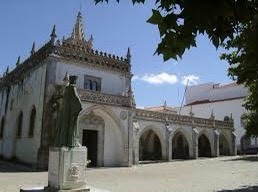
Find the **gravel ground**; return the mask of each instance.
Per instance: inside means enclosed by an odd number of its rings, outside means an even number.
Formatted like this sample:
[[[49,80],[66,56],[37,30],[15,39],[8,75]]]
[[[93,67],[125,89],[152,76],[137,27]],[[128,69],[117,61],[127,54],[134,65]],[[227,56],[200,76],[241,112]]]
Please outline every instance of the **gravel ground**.
[[[103,168],[87,169],[87,179],[90,186],[115,192],[198,192],[202,192],[216,191],[223,192],[227,191],[244,192],[258,192],[258,156],[236,156],[234,157],[230,157],[210,158],[194,160],[166,162],[168,163],[147,164],[136,166],[129,168]],[[18,191],[21,186],[43,186],[47,184],[47,172],[30,172],[26,169],[18,168],[9,163],[4,162],[0,162],[0,192],[7,192]],[[94,188],[93,192],[100,191],[95,189]]]

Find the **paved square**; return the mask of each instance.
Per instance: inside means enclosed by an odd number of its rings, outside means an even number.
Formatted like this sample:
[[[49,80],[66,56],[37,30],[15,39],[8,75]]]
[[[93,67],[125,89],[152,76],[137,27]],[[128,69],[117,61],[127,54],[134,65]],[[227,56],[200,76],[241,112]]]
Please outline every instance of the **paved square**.
[[[224,191],[228,190],[239,191],[258,191],[258,156],[237,156],[233,157],[208,158],[204,159],[183,161],[177,161],[166,163],[140,165],[129,168],[107,168],[87,169],[87,180],[89,185],[99,188],[111,191],[118,192],[184,192],[192,192]],[[8,171],[7,166],[13,169],[12,165],[7,165],[5,166],[0,166],[0,191],[3,192],[17,191],[22,186],[41,186],[47,184],[47,172],[20,172],[22,168],[13,167],[19,171],[17,172],[2,172],[4,171]]]

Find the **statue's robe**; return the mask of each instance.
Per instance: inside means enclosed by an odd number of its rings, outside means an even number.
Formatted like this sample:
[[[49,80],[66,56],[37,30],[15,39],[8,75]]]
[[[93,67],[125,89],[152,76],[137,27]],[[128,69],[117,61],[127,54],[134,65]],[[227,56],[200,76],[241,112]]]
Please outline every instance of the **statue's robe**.
[[[65,89],[61,107],[59,113],[57,122],[56,131],[55,147],[75,147],[80,146],[79,141],[79,133],[77,125],[78,116],[80,112],[82,109],[81,103],[77,93],[76,90],[75,86],[71,85],[70,85],[65,88]]]

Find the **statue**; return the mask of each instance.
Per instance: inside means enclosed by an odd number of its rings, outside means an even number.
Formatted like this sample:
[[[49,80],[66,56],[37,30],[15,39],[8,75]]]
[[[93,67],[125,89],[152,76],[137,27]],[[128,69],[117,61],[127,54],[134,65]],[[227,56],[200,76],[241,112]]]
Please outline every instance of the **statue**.
[[[78,116],[80,112],[82,109],[81,102],[78,96],[75,85],[76,85],[77,76],[69,76],[69,83],[65,88],[62,102],[60,110],[58,115],[56,129],[56,135],[54,143],[55,148],[56,147],[68,147],[70,148],[75,147],[79,147],[81,146],[79,142],[79,134],[77,124]]]

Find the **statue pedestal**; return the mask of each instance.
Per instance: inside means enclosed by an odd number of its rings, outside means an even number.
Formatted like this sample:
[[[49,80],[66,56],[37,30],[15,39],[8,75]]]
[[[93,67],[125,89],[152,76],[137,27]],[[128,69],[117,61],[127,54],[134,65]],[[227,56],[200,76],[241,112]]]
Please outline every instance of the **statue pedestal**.
[[[49,159],[48,182],[48,186],[55,191],[78,191],[82,192],[87,191],[86,187],[85,170],[87,162],[87,147],[79,147],[69,148],[63,147],[61,148],[50,148],[49,153]]]

